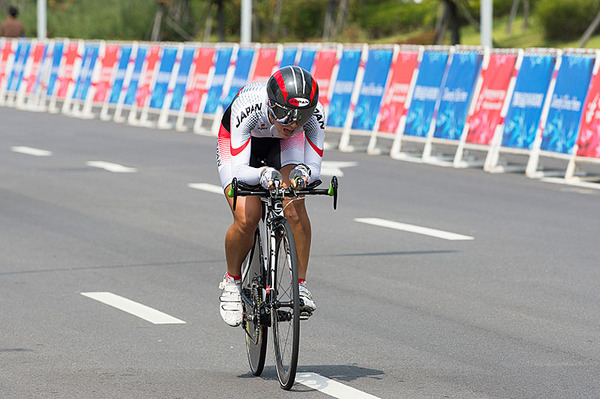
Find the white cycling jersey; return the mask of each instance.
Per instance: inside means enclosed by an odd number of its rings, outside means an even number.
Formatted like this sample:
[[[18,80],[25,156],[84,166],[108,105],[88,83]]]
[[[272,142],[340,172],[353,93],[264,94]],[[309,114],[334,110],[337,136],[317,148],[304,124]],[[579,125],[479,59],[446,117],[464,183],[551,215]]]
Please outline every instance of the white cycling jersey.
[[[217,164],[223,190],[229,185],[235,176],[239,181],[249,185],[258,185],[260,178],[260,168],[254,167],[250,165],[252,150],[252,138],[270,138],[279,139],[280,166],[303,163],[309,167],[311,172],[309,183],[319,179],[324,145],[324,138],[325,118],[322,104],[318,103],[313,115],[294,136],[288,139],[281,139],[274,125],[270,122],[268,114],[268,99],[266,87],[266,83],[253,83],[242,88],[232,102],[223,117],[218,137],[217,154]]]

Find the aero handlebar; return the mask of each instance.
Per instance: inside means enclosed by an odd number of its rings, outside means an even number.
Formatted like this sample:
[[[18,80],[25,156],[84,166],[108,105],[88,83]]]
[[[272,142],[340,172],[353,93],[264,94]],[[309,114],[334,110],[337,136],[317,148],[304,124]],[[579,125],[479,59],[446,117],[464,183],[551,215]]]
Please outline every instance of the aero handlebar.
[[[305,188],[295,189],[291,187],[285,188],[282,187],[280,182],[276,180],[275,189],[269,190],[244,186],[234,177],[226,196],[233,198],[233,210],[235,211],[238,196],[258,196],[265,197],[270,196],[274,198],[293,198],[302,195],[328,195],[333,197],[333,206],[334,210],[337,209],[338,183],[337,176],[332,176],[329,189],[319,189],[313,188],[322,183],[319,179]]]

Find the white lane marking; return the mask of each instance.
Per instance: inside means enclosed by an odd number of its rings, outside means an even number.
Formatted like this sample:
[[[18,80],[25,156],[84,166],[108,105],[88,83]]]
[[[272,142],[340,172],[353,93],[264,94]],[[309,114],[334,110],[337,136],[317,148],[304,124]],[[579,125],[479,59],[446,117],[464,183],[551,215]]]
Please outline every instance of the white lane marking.
[[[155,324],[185,324],[186,322],[147,306],[109,292],[89,292],[80,294],[82,295],[118,309],[138,317]]]
[[[312,372],[302,372],[297,373],[295,381],[308,387],[319,391],[336,398],[368,399],[378,399],[377,397],[345,385]]]
[[[118,173],[132,173],[137,172],[137,168],[127,167],[119,164],[102,161],[90,161],[86,163],[89,166],[104,169],[111,172]]]
[[[40,157],[45,156],[51,156],[52,152],[45,150],[30,147],[24,146],[14,146],[10,148],[14,152],[23,154],[36,156]]]
[[[382,227],[385,227],[425,235],[448,240],[473,240],[474,237],[428,228],[407,224],[395,222],[377,218],[356,218],[355,221]]]
[[[334,176],[334,175],[340,177],[345,176],[341,168],[353,167],[357,165],[357,162],[347,162],[327,161],[323,161],[321,167],[321,175]]]
[[[190,188],[201,190],[213,193],[220,194],[224,194],[224,190],[220,186],[203,183],[189,183],[188,186]]]

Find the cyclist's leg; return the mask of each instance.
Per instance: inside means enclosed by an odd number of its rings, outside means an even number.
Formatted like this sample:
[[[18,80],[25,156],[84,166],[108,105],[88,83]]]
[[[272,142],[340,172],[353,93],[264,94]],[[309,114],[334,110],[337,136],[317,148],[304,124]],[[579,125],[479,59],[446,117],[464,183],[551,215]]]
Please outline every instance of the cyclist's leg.
[[[225,241],[225,248],[228,273],[232,276],[236,277],[241,275],[241,264],[250,250],[253,244],[254,233],[261,216],[261,209],[260,198],[242,197],[237,198],[236,210],[233,212],[233,199],[227,196],[233,176],[233,172],[231,168],[231,150],[230,117],[231,107],[228,107],[224,114],[218,136],[216,161],[218,167],[221,184],[233,215],[234,219],[226,234]],[[252,145],[253,151],[261,146]]]
[[[305,200],[298,200],[284,205],[288,205],[285,209],[285,215],[289,222],[294,236],[298,260],[298,275],[299,279],[305,280],[306,278],[308,263],[310,254],[311,238],[311,225],[305,205]],[[287,181],[291,169],[296,165],[290,164],[281,168],[282,175],[286,181],[286,186],[291,183]]]
[[[234,220],[232,224],[227,231],[225,239],[225,247],[227,267],[228,273],[233,276],[241,276],[241,265],[252,247],[254,240],[254,234],[259,220],[261,216],[261,205],[259,197],[237,197],[236,211],[233,211],[233,199],[226,195]],[[227,192],[229,187],[224,190]]]

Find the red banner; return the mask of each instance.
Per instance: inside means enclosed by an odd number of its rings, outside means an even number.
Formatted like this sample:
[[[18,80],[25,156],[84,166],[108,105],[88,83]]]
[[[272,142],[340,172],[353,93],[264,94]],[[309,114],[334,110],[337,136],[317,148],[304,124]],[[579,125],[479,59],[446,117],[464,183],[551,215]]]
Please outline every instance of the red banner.
[[[120,48],[120,46],[116,44],[108,44],[105,48],[103,57],[101,62],[99,78],[96,84],[96,89],[93,100],[95,102],[104,102],[112,85],[112,78],[114,69],[118,59],[118,55]]]
[[[273,72],[274,67],[276,66],[277,48],[260,48],[259,51],[254,70],[249,82],[265,82],[269,79]]]
[[[482,84],[472,114],[467,118],[468,128],[466,142],[473,144],[490,145],[496,128],[501,121],[501,113],[510,83],[513,74],[517,58],[517,54],[490,54],[489,62],[486,68],[482,72]]]
[[[592,78],[591,83],[583,109],[581,124],[577,144],[578,148],[577,152],[577,156],[595,158],[600,158],[600,76],[596,70]]]
[[[401,118],[405,111],[405,108],[409,93],[411,82],[418,65],[418,52],[399,52],[390,69],[391,74],[389,82],[384,95],[380,113],[380,122],[378,130],[382,132],[395,133],[398,127]]]
[[[188,89],[186,93],[186,112],[191,113],[195,113],[199,112],[201,100],[208,89],[208,82],[210,70],[213,66],[213,60],[215,53],[215,48],[210,47],[206,48],[198,48],[196,54],[193,64],[192,70],[190,74]]]
[[[12,40],[6,40],[2,48],[0,55],[0,85],[4,79],[7,75],[7,67],[8,61],[13,52],[12,49]]]
[[[58,98],[65,98],[67,95],[69,86],[73,81],[74,69],[75,61],[80,58],[79,51],[79,44],[76,42],[72,42],[67,46],[67,50],[63,55],[63,63],[61,72],[58,78],[59,84],[57,94]]]
[[[337,50],[321,50],[316,53],[313,69],[313,78],[317,81],[319,88],[319,100],[324,106],[328,104],[329,100],[329,95],[328,97],[334,67],[337,63]]]

